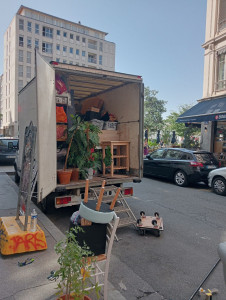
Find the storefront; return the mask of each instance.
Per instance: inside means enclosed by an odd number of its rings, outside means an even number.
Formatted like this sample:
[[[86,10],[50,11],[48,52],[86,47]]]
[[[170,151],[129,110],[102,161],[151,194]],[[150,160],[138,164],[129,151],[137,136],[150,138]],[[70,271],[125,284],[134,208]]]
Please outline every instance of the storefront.
[[[197,124],[201,124],[201,141],[200,145],[202,150],[206,150],[215,153],[216,157],[221,160],[223,165],[226,165],[226,97],[220,97],[218,98],[214,98],[199,102],[199,103],[181,115],[177,120],[178,123]]]

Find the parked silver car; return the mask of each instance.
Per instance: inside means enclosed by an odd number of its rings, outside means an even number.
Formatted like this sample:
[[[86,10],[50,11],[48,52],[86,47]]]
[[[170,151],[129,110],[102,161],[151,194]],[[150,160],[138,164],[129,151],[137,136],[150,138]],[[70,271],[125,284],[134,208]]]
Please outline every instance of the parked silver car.
[[[219,168],[215,170],[212,170],[208,175],[208,183],[209,187],[211,187],[214,192],[219,195],[226,195],[226,167],[222,167],[224,168]]]

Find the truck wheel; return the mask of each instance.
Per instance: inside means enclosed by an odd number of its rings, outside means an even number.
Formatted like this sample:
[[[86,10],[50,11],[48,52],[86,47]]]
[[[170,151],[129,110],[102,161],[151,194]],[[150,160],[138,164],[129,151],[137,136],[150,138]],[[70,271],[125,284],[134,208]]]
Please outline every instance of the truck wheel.
[[[224,178],[220,177],[216,177],[213,181],[212,187],[214,192],[219,195],[226,195],[226,182]]]
[[[54,204],[54,198],[50,195],[48,196],[43,199],[42,200],[40,203],[40,207],[43,213],[47,214],[48,213],[49,213],[51,208],[53,208]]]
[[[182,170],[177,170],[174,176],[174,180],[175,184],[181,187],[184,187],[188,185],[188,181],[187,176]]]

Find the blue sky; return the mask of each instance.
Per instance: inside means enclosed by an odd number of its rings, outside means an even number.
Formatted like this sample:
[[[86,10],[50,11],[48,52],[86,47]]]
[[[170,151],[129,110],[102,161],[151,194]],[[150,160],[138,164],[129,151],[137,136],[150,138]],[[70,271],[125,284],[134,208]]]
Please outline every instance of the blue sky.
[[[106,39],[116,44],[116,61],[115,70],[119,72],[141,75],[145,85],[151,89],[159,91],[158,98],[167,101],[167,112],[164,117],[172,111],[178,111],[179,106],[185,104],[196,104],[196,100],[202,98],[204,50],[201,45],[205,42],[206,0],[108,0],[67,0],[63,1],[25,0],[8,0],[1,1],[0,8],[1,15],[0,22],[0,75],[3,71],[3,39],[4,33],[20,5],[26,6],[75,22],[79,21],[84,25],[108,32]]]

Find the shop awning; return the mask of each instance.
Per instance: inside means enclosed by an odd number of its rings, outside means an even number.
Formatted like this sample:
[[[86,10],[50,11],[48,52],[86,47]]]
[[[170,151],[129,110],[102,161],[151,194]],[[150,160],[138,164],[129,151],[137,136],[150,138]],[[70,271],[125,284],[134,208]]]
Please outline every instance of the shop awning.
[[[223,98],[212,98],[211,100],[207,100],[200,102],[187,111],[181,115],[179,117],[176,121],[176,122],[181,123],[198,123],[208,121],[215,121],[226,120],[226,97],[221,97]]]

